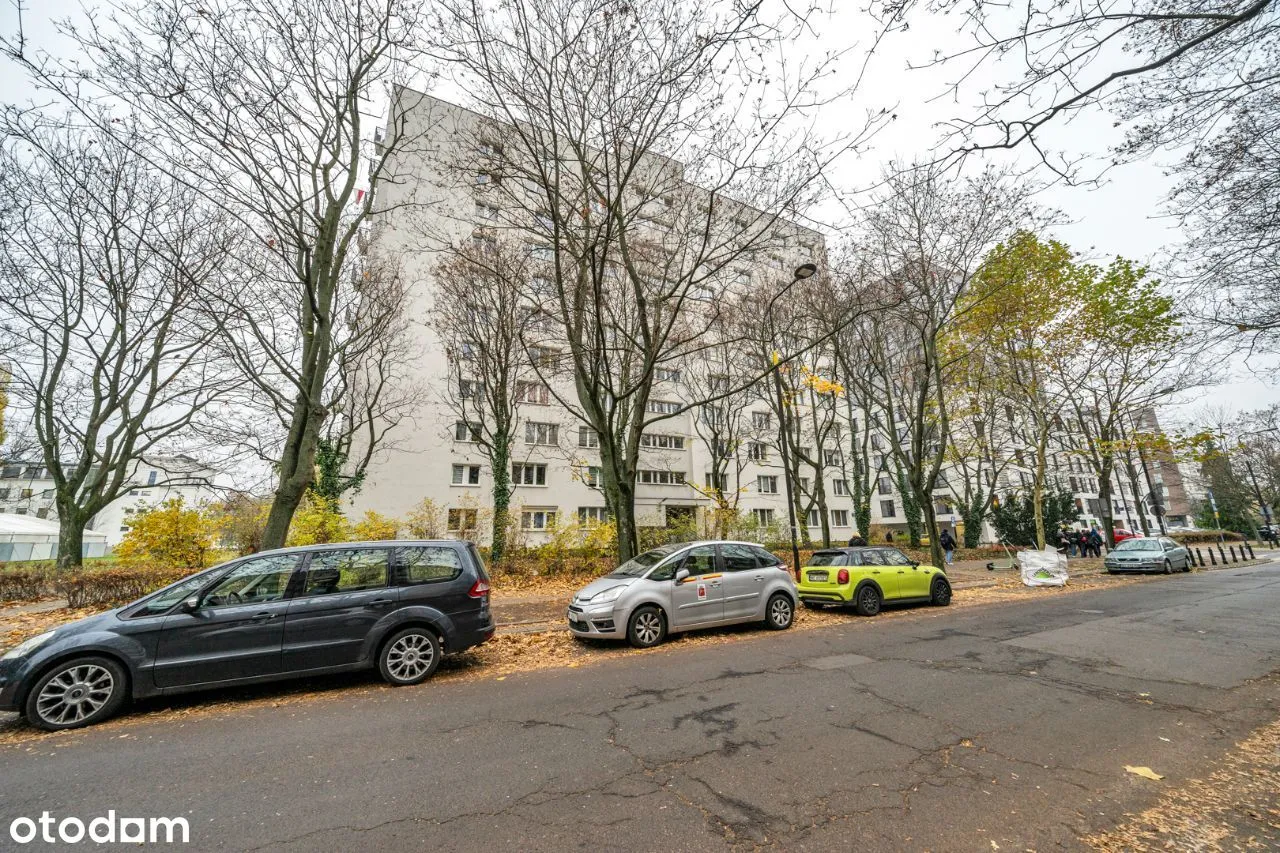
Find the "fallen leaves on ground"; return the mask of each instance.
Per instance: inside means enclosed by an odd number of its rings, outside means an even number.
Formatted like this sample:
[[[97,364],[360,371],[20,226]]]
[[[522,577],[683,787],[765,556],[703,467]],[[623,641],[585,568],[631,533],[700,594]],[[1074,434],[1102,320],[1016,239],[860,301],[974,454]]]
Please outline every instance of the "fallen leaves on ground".
[[[1154,806],[1129,818],[1111,830],[1083,839],[1087,845],[1106,853],[1144,853],[1172,850],[1222,851],[1280,849],[1280,720],[1257,730],[1229,752],[1209,775],[1166,791]]]
[[[1150,767],[1144,766],[1139,766],[1125,765],[1125,771],[1149,780],[1156,781],[1162,780],[1164,776],[1153,771]]]

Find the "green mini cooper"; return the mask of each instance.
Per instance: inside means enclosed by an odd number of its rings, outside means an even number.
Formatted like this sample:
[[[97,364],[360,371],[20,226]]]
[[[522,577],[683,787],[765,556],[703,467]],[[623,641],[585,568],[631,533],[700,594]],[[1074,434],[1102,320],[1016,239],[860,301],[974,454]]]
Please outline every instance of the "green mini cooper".
[[[845,606],[852,604],[859,615],[870,616],[878,613],[884,603],[929,603],[936,606],[945,606],[950,603],[952,591],[945,572],[937,568],[918,564],[894,547],[849,547],[819,550],[813,553],[801,573],[801,578],[797,588],[798,596],[805,606],[815,608],[830,604]]]

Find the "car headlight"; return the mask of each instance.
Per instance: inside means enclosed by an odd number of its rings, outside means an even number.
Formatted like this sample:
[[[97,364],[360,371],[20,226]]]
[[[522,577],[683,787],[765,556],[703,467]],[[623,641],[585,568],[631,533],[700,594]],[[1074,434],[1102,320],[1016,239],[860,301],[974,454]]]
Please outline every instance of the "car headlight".
[[[593,605],[608,603],[616,600],[621,594],[626,587],[625,585],[618,585],[603,591],[584,601]]]
[[[56,631],[49,631],[27,639],[0,656],[0,660],[7,660],[22,657],[28,654],[53,637]]]

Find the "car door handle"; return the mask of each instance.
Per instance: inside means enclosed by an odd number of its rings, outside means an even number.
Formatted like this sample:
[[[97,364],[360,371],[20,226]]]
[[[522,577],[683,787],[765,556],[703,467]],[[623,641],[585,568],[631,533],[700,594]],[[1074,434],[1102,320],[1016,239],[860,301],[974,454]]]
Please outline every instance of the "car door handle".
[[[905,573],[905,570],[901,570],[901,569],[896,573],[903,574]]]
[[[763,582],[764,578],[763,575],[756,575],[754,579],[758,582]]]
[[[370,602],[370,606],[377,607],[383,607],[392,604],[392,600],[383,598],[384,599],[377,599]]]
[[[253,621],[259,621],[276,618],[278,614],[275,612],[261,612],[256,614],[252,617]]]

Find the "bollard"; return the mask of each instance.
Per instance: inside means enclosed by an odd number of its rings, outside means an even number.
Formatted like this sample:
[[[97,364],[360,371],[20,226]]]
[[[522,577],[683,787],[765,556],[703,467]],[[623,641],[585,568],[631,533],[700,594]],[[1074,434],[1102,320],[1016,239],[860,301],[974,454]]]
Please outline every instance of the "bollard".
[[[1212,566],[1217,566],[1217,559],[1215,555],[1214,551],[1211,546],[1208,550]]]
[[[1227,558],[1221,542],[1217,545],[1217,549],[1223,565],[1227,565]]]
[[[1242,548],[1248,547],[1249,559],[1250,561],[1255,560],[1256,557],[1252,548],[1251,544],[1246,543]]]
[[[1236,549],[1234,545],[1228,546],[1228,548],[1231,555],[1231,560],[1233,563],[1238,562],[1236,553]]]
[[[1194,549],[1188,548],[1188,553],[1191,559],[1192,566],[1203,568],[1204,564],[1202,555],[1200,554],[1199,549]]]

